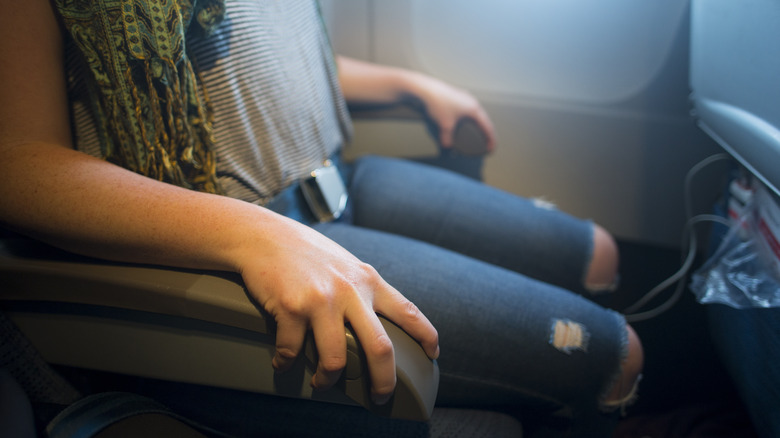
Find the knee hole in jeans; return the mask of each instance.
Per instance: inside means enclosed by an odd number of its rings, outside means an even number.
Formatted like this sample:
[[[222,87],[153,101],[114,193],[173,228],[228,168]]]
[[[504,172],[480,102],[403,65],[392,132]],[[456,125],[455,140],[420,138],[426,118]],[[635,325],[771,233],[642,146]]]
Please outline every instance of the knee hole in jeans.
[[[608,410],[613,409],[622,409],[633,401],[636,395],[637,387],[641,378],[644,360],[644,354],[641,342],[635,331],[628,325],[626,325],[627,332],[628,350],[627,357],[623,360],[620,374],[607,394],[602,407]]]
[[[608,232],[598,225],[594,225],[593,250],[592,257],[585,276],[584,287],[591,293],[611,292],[617,288],[618,276],[619,254],[617,245],[614,239]]]

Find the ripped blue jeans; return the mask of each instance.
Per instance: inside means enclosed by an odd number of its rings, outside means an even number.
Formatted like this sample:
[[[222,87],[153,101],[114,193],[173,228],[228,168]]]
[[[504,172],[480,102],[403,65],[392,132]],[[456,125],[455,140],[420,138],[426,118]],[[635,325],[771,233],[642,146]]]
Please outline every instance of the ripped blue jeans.
[[[584,297],[584,277],[592,254],[593,224],[452,173],[416,163],[377,157],[365,157],[352,164],[346,174],[350,196],[349,212],[337,222],[317,224],[299,210],[282,212],[309,224],[374,267],[391,284],[418,306],[439,331],[441,352],[439,360],[441,375],[438,404],[451,406],[526,407],[537,412],[564,412],[572,436],[608,436],[614,415],[602,414],[599,404],[620,372],[620,362],[627,353],[627,336],[623,316],[599,306]]]

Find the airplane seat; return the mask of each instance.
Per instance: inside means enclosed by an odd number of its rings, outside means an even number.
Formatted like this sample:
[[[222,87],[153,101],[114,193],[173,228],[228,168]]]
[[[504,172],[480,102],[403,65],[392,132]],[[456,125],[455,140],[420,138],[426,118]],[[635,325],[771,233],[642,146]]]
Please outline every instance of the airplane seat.
[[[0,311],[44,362],[66,369],[89,370],[120,376],[135,376],[154,385],[158,393],[169,384],[183,408],[193,404],[193,398],[181,395],[188,390],[230,394],[225,399],[201,400],[215,404],[207,409],[218,418],[220,409],[232,402],[241,404],[231,410],[244,409],[246,421],[256,416],[245,408],[259,401],[258,410],[272,412],[267,429],[269,435],[306,436],[327,436],[329,426],[333,436],[365,435],[365,430],[345,430],[351,424],[370,429],[370,436],[521,436],[521,425],[514,418],[495,412],[434,408],[439,379],[437,362],[429,360],[418,343],[391,322],[380,318],[395,348],[398,383],[393,398],[383,406],[374,405],[370,398],[366,359],[350,327],[344,327],[348,343],[348,362],[340,381],[328,391],[314,391],[308,384],[317,365],[316,352],[311,335],[296,365],[286,373],[275,373],[271,365],[275,342],[275,322],[248,297],[239,275],[103,261],[66,252],[28,238],[5,231],[0,237]],[[89,394],[77,407],[66,410],[55,421],[94,427],[94,422],[109,420],[111,425],[138,414],[111,417],[97,400],[139,408],[141,413],[167,415],[165,411],[148,408],[156,403],[122,393],[111,395]],[[474,150],[485,150],[484,140],[482,146],[467,148],[458,146],[452,154],[474,159]],[[472,129],[467,121],[458,131],[456,144],[464,145],[463,133]],[[285,411],[306,411],[305,418],[292,421]],[[55,436],[97,436],[57,427],[70,433]],[[408,110],[391,108],[394,113],[409,118]],[[161,423],[179,422],[174,415]],[[130,425],[150,424],[139,418]],[[454,163],[444,159],[444,168]]]

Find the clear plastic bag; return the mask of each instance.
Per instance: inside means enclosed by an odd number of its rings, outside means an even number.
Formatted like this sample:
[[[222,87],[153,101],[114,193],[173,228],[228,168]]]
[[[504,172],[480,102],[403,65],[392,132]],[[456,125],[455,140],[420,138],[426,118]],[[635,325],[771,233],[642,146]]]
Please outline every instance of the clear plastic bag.
[[[759,228],[765,225],[761,221],[761,213],[755,204],[748,207],[745,214],[737,221],[732,226],[715,253],[692,277],[691,289],[701,304],[721,303],[738,309],[753,308],[769,308],[780,307],[780,276],[777,269],[777,259],[767,238],[766,231]],[[761,202],[761,197],[757,197],[757,202]]]

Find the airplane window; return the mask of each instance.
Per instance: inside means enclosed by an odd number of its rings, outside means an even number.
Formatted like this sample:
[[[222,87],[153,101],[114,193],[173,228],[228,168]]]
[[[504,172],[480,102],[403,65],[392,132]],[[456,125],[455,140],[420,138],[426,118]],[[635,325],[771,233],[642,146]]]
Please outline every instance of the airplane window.
[[[428,72],[470,89],[525,97],[598,103],[608,103],[627,98],[647,85],[661,68],[668,54],[682,20],[687,20],[687,1],[673,0],[634,1],[616,0],[487,0],[473,1],[427,0],[410,2],[414,62]]]

